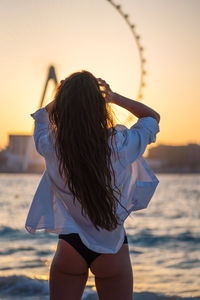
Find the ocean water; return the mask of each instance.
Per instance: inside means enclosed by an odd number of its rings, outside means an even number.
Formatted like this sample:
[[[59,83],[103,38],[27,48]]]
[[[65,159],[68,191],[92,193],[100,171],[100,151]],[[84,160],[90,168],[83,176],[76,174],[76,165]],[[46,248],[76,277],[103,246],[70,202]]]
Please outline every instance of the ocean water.
[[[134,300],[181,299],[200,299],[200,174],[158,174],[160,182],[155,194],[147,209],[133,214],[128,219],[125,226],[128,238],[134,277]],[[41,177],[37,174],[0,174],[0,299],[15,300],[44,300],[48,299],[48,278],[49,268],[56,248],[57,238],[55,234],[40,232],[35,235],[31,235],[25,230],[24,225],[30,204]],[[83,296],[84,300],[98,299],[96,294],[93,275],[90,274]]]

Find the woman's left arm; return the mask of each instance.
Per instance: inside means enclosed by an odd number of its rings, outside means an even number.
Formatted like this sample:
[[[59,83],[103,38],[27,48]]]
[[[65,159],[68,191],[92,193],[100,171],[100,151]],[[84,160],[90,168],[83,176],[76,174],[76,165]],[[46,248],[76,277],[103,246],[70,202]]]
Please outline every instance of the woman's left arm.
[[[55,100],[51,101],[48,105],[45,106],[46,111],[47,109],[48,115],[50,113],[55,102]]]

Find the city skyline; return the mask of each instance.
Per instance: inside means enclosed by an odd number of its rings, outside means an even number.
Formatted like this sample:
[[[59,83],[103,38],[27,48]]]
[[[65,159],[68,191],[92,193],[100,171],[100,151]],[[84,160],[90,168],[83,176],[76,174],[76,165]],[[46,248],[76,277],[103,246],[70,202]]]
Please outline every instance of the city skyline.
[[[29,114],[34,112],[38,107],[49,64],[55,65],[59,81],[72,72],[83,69],[89,70],[96,76],[104,78],[109,82],[112,89],[117,92],[132,99],[136,97],[139,81],[139,62],[137,49],[133,38],[128,27],[119,15],[106,0],[64,1],[45,0],[40,2],[20,0],[19,2],[2,0],[0,4],[0,25],[3,30],[0,34],[2,42],[1,53],[1,66],[0,78],[2,85],[0,96],[2,117],[0,119],[0,149],[5,147],[8,142],[8,134],[32,134],[33,121]],[[199,59],[200,38],[198,32],[200,21],[198,15],[200,4],[199,0],[171,0],[165,1],[153,0],[149,1],[145,0],[138,1],[127,0],[114,2],[121,4],[124,11],[128,13],[131,21],[135,24],[138,33],[144,46],[144,55],[147,61],[145,67],[147,71],[146,86],[143,92],[144,97],[141,101],[159,112],[161,116],[160,129],[157,139],[157,144],[177,144],[200,143],[199,101],[200,89],[197,81],[200,76],[198,67]],[[51,99],[51,88],[51,83],[46,99],[46,105]]]

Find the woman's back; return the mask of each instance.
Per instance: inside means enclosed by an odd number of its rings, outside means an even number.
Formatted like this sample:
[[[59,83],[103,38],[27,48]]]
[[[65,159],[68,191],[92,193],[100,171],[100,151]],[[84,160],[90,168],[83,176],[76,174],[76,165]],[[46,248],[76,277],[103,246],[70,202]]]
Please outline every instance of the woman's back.
[[[91,221],[87,216],[82,214],[82,208],[80,203],[76,198],[73,202],[73,196],[71,192],[63,179],[60,175],[58,168],[58,162],[55,150],[55,140],[50,136],[51,132],[44,134],[44,125],[48,131],[48,113],[44,108],[31,115],[35,118],[38,125],[35,132],[36,148],[45,158],[47,168],[40,183],[27,219],[26,226],[29,231],[33,231],[38,229],[43,228],[51,232],[62,233],[66,233],[77,232],[86,246],[93,250],[108,253],[116,253],[120,247],[123,241],[124,235],[123,223],[130,212],[137,209],[137,202],[133,194],[138,192],[136,182],[139,178],[140,190],[143,181],[144,186],[139,201],[144,207],[149,201],[158,182],[156,178],[147,167],[144,160],[138,157],[144,152],[147,139],[153,139],[157,130],[156,121],[151,118],[143,118],[130,129],[123,126],[116,126],[116,133],[114,137],[111,159],[117,186],[121,191],[119,198],[120,202],[117,207],[117,215],[120,220],[122,225],[118,225],[115,230],[111,231],[100,229],[99,231],[93,226]],[[145,194],[145,182],[148,182],[148,195]]]

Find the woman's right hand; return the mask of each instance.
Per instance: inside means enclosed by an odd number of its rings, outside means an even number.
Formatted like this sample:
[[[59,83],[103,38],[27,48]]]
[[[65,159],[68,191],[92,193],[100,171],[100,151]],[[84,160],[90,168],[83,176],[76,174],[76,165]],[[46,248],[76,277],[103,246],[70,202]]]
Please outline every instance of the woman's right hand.
[[[105,98],[106,102],[111,102],[113,94],[114,94],[111,89],[109,85],[109,84],[106,83],[106,81],[100,78],[97,78],[98,84],[99,82],[100,91],[101,91],[104,98]]]

